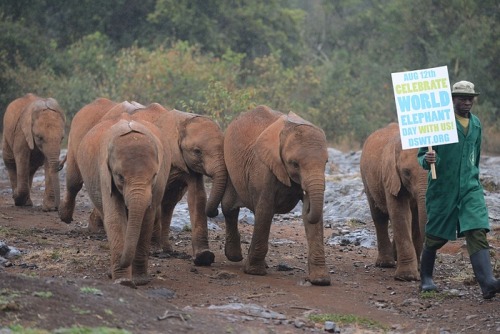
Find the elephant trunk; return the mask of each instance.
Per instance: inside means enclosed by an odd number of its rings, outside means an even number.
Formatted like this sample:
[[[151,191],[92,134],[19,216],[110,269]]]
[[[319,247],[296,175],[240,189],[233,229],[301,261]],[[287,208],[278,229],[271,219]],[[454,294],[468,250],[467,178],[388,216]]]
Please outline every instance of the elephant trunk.
[[[216,163],[217,166],[214,170],[212,178],[212,186],[209,197],[207,201],[206,210],[206,215],[212,218],[218,216],[218,207],[222,199],[225,189],[228,175],[223,158],[218,159]]]
[[[321,178],[316,178],[305,182],[303,188],[305,190],[304,199],[303,214],[304,220],[311,224],[315,224],[321,222],[323,218],[324,193],[325,189],[325,181],[324,176]]]
[[[144,216],[147,209],[151,203],[151,195],[145,197],[143,192],[142,195],[126,196],[125,200],[128,210],[128,218],[125,236],[123,251],[120,262],[120,268],[126,268],[130,266],[134,260],[138,242],[141,233]]]
[[[425,226],[427,222],[426,204],[427,178],[427,173],[422,173],[422,175],[419,175],[417,182],[417,203],[419,222],[420,235],[423,243],[423,238],[425,234]]]

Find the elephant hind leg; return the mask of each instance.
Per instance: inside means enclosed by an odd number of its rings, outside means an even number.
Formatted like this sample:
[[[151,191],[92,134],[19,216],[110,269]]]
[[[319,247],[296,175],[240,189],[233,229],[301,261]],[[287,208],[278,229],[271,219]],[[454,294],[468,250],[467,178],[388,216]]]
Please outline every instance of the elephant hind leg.
[[[81,173],[74,156],[74,154],[68,154],[66,164],[66,191],[63,199],[60,204],[59,209],[59,216],[62,221],[69,224],[73,220],[73,216],[75,205],[76,197],[78,193],[83,187],[83,181]],[[91,223],[89,220],[89,228]]]
[[[373,221],[375,226],[377,239],[378,254],[375,265],[378,267],[387,268],[394,268],[396,265],[395,260],[395,256],[392,243],[389,234],[389,216],[381,211],[374,205],[370,205],[370,209]]]
[[[236,204],[237,194],[230,180],[228,179],[225,193],[221,202],[222,210],[225,220],[226,231],[225,236],[225,255],[228,260],[232,262],[238,262],[243,260],[241,245],[241,239],[238,227],[238,219],[240,208]]]
[[[255,212],[255,223],[251,241],[248,253],[248,257],[245,263],[244,272],[253,275],[265,275],[267,272],[267,265],[265,259],[268,252],[269,242],[269,238],[272,220],[274,215],[272,210],[264,204],[269,205],[269,202],[263,204],[266,201],[261,201],[257,204]]]
[[[225,242],[225,255],[228,260],[232,262],[238,262],[243,260],[241,245],[241,239],[237,224],[238,224],[238,217],[240,209],[236,208],[228,212],[224,212],[226,229]]]

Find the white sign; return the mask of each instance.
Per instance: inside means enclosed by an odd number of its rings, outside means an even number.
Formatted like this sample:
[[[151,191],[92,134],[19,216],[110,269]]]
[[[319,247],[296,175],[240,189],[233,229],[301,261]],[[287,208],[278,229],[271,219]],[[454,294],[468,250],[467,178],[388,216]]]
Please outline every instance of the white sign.
[[[398,120],[403,150],[407,149],[447,144],[458,142],[458,138],[452,101],[447,66],[404,72],[392,73],[392,80],[398,116]]]

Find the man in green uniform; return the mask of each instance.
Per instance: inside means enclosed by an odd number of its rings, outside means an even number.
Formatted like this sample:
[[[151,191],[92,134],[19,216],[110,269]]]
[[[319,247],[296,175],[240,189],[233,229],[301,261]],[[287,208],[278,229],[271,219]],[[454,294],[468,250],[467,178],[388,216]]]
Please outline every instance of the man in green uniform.
[[[420,290],[425,291],[431,291],[438,290],[432,278],[436,255],[436,251],[446,244],[450,240],[465,236],[468,251],[475,276],[481,288],[484,299],[492,299],[500,289],[500,281],[494,277],[490,260],[489,245],[485,234],[490,230],[487,211],[482,186],[479,180],[479,168],[482,132],[481,124],[478,118],[470,112],[475,98],[479,94],[475,92],[473,83],[466,81],[459,81],[452,86],[452,98],[456,121],[458,139],[457,143],[435,146],[431,152],[426,148],[420,148],[418,154],[418,161],[424,169],[429,170],[431,164],[435,164],[437,178],[433,180],[429,172],[426,205],[428,220],[426,227],[424,246],[421,258],[421,264],[420,273],[421,277]]]

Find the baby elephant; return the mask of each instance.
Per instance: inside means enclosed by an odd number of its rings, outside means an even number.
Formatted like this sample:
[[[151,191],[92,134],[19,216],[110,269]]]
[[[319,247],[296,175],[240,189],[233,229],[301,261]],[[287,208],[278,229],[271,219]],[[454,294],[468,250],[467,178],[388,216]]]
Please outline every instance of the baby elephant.
[[[60,198],[60,187],[58,173],[60,165],[59,159],[61,142],[64,136],[65,120],[64,113],[56,100],[52,98],[41,98],[31,93],[15,100],[8,105],[3,121],[3,157],[12,187],[14,202],[16,206],[29,206],[33,205],[30,195],[33,178],[37,170],[43,165],[45,174],[45,192],[42,205],[43,211],[53,211],[58,209]]]
[[[322,130],[291,112],[287,115],[264,106],[260,106],[253,110],[242,114],[232,121],[226,131],[224,141],[224,155],[229,177],[222,202],[222,209],[226,223],[226,236],[225,255],[231,261],[243,260],[237,223],[240,207],[246,207],[255,213],[255,224],[244,272],[255,275],[266,275],[265,257],[268,251],[268,242],[272,220],[275,214],[282,214],[291,211],[299,201],[303,201],[302,217],[304,222],[308,245],[308,259],[309,281],[315,285],[330,285],[330,279],[325,263],[323,232],[323,211],[325,184],[325,167],[328,158],[326,138]]]
[[[378,254],[376,265],[382,267],[397,267],[394,276],[396,280],[409,281],[419,280],[418,263],[423,246],[423,237],[427,217],[425,205],[425,197],[427,186],[427,172],[421,168],[417,160],[417,149],[402,150],[398,123],[392,123],[374,132],[365,140],[360,161],[360,170],[365,191],[377,234]],[[389,232],[389,221],[393,235],[393,242],[391,243]]]
[[[170,169],[171,159],[159,140],[161,134],[157,127],[146,121],[138,120],[127,114],[123,114],[117,118],[101,121],[84,136],[78,147],[76,161],[78,168],[73,169],[74,175],[68,175],[70,189],[80,189],[83,182],[93,203],[101,216],[110,245],[111,255],[111,273],[115,282],[132,287],[150,282],[147,274],[149,250],[154,225],[162,198]],[[75,191],[67,196],[77,196]]]

